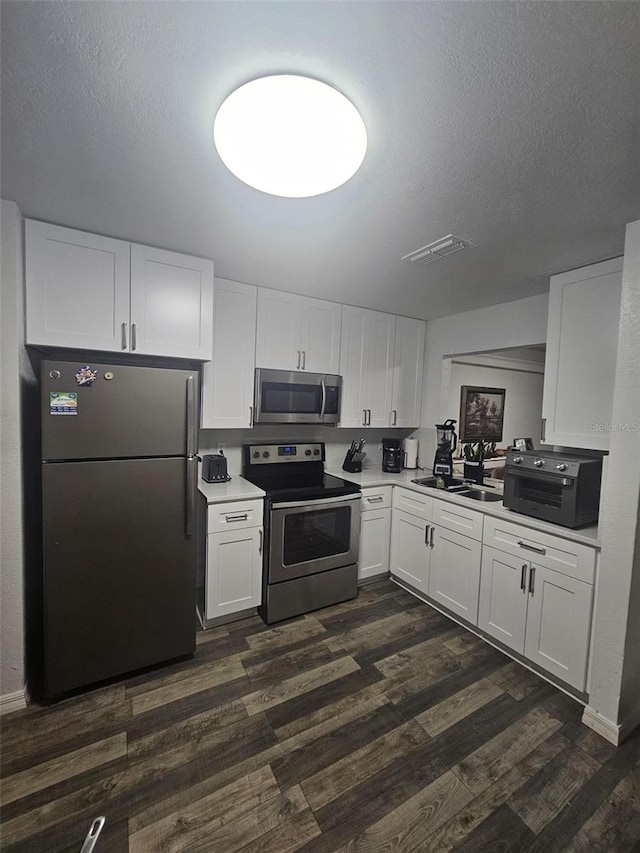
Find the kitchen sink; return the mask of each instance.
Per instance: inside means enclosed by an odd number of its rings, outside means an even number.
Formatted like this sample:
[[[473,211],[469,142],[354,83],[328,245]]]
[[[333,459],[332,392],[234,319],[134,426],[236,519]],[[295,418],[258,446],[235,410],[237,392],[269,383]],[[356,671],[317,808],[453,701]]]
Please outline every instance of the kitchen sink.
[[[501,494],[488,492],[481,489],[476,489],[472,488],[468,491],[464,492],[457,492],[463,497],[469,498],[480,501],[487,501],[489,502],[502,501],[503,498]]]

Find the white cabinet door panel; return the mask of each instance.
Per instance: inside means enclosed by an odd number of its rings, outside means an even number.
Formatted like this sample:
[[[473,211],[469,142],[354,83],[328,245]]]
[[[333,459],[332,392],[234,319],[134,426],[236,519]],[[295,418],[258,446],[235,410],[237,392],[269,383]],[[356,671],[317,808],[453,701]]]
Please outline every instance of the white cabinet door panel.
[[[371,427],[386,427],[391,425],[394,347],[395,343],[395,316],[376,312],[369,312],[369,345],[365,363],[365,381],[368,388],[367,399],[367,408],[371,411],[367,425]]]
[[[26,342],[30,344],[82,348],[105,351],[121,351],[128,348],[130,243],[32,220],[25,220],[26,292]]]
[[[382,508],[377,510],[370,510],[361,513],[360,541],[358,571],[358,577],[359,581],[382,574],[386,574],[389,570],[390,536],[391,528],[391,508]]]
[[[132,244],[131,249],[131,350],[143,354],[210,360],[212,356],[213,266],[211,261],[139,245]]]
[[[527,606],[527,582],[528,562],[486,546],[482,550],[481,576],[478,619],[478,627],[519,653],[523,652],[524,646]]]
[[[340,363],[340,337],[342,305],[318,299],[305,298],[303,302],[302,327],[300,346],[302,353],[301,368],[305,370],[319,373],[338,374]]]
[[[430,598],[463,618],[473,625],[477,624],[481,558],[481,543],[467,536],[441,528],[435,527],[431,555],[428,593]]]
[[[569,684],[584,691],[591,618],[592,586],[533,563],[531,570],[534,574],[529,595],[524,653],[526,657]]]
[[[256,367],[289,370],[301,369],[301,350],[300,341],[302,317],[302,298],[296,295],[264,288],[258,288],[258,312],[256,342]]]
[[[206,604],[205,619],[213,619],[260,605],[261,587],[261,567],[262,561],[260,551],[261,528],[248,528],[250,529],[208,535],[207,551]]]
[[[202,427],[214,429],[227,428],[250,428],[252,424],[252,414],[255,366],[255,346],[257,291],[256,286],[215,278],[213,336],[213,356],[211,362],[204,364],[202,386]]]
[[[390,566],[391,574],[406,582],[418,590],[426,594],[428,590],[429,566],[430,554],[428,544],[427,524],[419,519],[402,511],[394,510],[392,520]]]
[[[396,320],[392,410],[393,414],[392,425],[400,427],[420,427],[422,394],[423,369],[426,323],[421,320],[398,316]]]
[[[363,309],[343,305],[339,372],[343,379],[341,398],[340,427],[359,427],[365,425],[366,391],[364,380],[367,352],[367,312]]]

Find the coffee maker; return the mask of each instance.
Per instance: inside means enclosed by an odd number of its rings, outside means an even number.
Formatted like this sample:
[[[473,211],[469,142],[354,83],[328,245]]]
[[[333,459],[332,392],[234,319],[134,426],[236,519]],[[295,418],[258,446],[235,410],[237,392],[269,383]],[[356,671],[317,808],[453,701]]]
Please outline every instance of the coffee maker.
[[[383,438],[382,441],[383,452],[382,457],[382,471],[390,473],[400,473],[402,469],[403,455],[402,440],[394,438]]]
[[[433,472],[434,476],[439,476],[450,477],[453,473],[453,460],[452,455],[457,445],[457,437],[455,431],[456,420],[452,419],[448,419],[442,424],[436,424],[437,436],[437,444],[433,467]]]

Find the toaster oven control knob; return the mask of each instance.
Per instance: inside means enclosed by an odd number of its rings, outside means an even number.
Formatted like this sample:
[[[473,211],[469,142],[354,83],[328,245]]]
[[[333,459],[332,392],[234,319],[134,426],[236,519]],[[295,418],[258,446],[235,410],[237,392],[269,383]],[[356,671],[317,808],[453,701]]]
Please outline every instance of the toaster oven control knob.
[[[564,471],[567,469],[567,465],[564,463],[559,463],[559,464],[555,466],[557,471]]]
[[[254,451],[253,454],[253,458],[258,459],[260,455],[259,451]]]
[[[522,463],[523,459],[524,458],[520,456],[516,456],[513,458],[513,462],[517,464],[518,464]]]
[[[316,456],[320,455],[320,450],[317,448],[315,448],[313,452]]]
[[[264,457],[262,458],[267,458],[270,456],[270,452],[268,451],[263,451],[262,456]]]
[[[534,459],[534,466],[538,467],[542,467],[544,464],[544,460],[540,459],[536,459],[535,461]]]
[[[312,453],[311,449],[306,449],[305,451],[305,455],[307,456],[311,456],[312,454]]]

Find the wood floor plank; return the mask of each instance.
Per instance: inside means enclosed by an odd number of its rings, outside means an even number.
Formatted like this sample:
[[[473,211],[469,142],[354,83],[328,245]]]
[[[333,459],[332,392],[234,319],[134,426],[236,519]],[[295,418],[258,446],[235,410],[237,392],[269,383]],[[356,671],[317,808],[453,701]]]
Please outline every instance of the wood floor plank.
[[[640,842],[640,811],[638,807],[638,781],[636,772],[632,771],[630,775],[624,778],[616,787],[611,794],[585,823],[565,849],[569,853],[581,853],[587,849],[590,853],[606,853],[628,851]]]
[[[532,672],[525,667],[516,662],[510,662],[495,673],[491,678],[500,688],[511,695],[518,700],[523,698],[539,684],[540,679]]]
[[[312,642],[285,652],[274,658],[272,654],[263,652],[246,657],[243,661],[243,667],[254,687],[262,686],[275,683],[289,677],[294,673],[300,673],[314,668],[322,664],[332,662],[345,653],[331,651],[324,642]]]
[[[488,677],[474,682],[446,699],[417,715],[415,719],[432,737],[436,736],[499,696],[503,692]]]
[[[453,773],[449,772],[437,778],[432,783],[346,844],[341,847],[339,853],[358,853],[375,850],[396,850],[405,853],[422,850],[426,840],[431,833],[448,820],[472,799],[472,795]]]
[[[254,651],[268,648],[271,651],[298,642],[303,639],[307,639],[321,635],[327,635],[327,630],[315,616],[305,616],[304,618],[282,625],[271,626],[265,630],[247,637],[247,641],[250,647]]]
[[[470,631],[458,626],[450,631],[443,633],[440,637],[440,642],[451,652],[456,655],[462,655],[471,650],[481,648],[486,645],[484,641]]]
[[[89,769],[108,763],[126,755],[127,749],[126,733],[122,732],[109,738],[88,745],[67,753],[63,756],[48,761],[3,779],[0,791],[0,802],[3,807],[10,803],[53,785],[72,776],[80,774]]]
[[[476,750],[453,768],[454,771],[471,791],[476,794],[480,793],[554,732],[561,728],[561,722],[538,708],[534,708],[524,717]]]
[[[515,796],[510,799],[509,806],[534,833],[538,834],[546,825],[552,821],[581,788],[599,769],[601,765],[579,749],[573,746],[560,754],[543,769],[529,784],[522,787]]]
[[[534,836],[531,831],[507,805],[503,805],[489,816],[456,847],[456,853],[480,853],[486,851],[500,851],[500,853],[523,853]]]
[[[303,792],[312,809],[317,810],[343,794],[347,790],[373,774],[390,763],[428,740],[428,734],[414,721],[410,721],[375,739],[306,779],[302,784]]]
[[[257,714],[282,703],[292,698],[308,692],[356,671],[360,668],[353,658],[349,656],[343,656],[301,674],[290,677],[270,686],[251,693],[242,698],[249,715]]]
[[[299,812],[294,812],[286,816],[285,820],[269,831],[238,849],[235,853],[294,853],[304,844],[308,841],[319,836],[321,831],[310,808]]]

